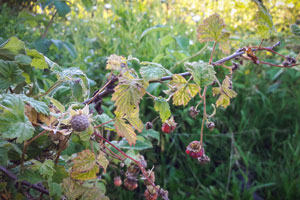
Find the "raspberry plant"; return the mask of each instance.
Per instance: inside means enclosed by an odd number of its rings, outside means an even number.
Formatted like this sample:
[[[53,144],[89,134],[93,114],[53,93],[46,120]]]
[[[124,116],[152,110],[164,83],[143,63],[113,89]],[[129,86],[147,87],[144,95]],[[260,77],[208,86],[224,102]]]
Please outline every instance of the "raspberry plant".
[[[172,116],[170,105],[179,106],[187,106],[191,99],[199,97],[199,103],[190,107],[190,115],[194,118],[202,117],[202,125],[199,135],[199,141],[192,141],[186,148],[186,153],[201,164],[208,164],[211,159],[205,154],[203,138],[204,130],[210,130],[216,127],[212,119],[219,108],[226,109],[237,95],[233,88],[232,78],[244,60],[251,62],[255,65],[265,64],[274,67],[299,69],[298,57],[294,58],[275,52],[279,43],[269,47],[264,47],[263,42],[274,33],[272,18],[265,6],[260,1],[255,1],[259,9],[256,15],[256,20],[258,24],[257,33],[261,36],[262,40],[259,46],[249,46],[241,48],[231,54],[229,41],[230,33],[226,30],[226,26],[220,15],[214,14],[203,20],[197,30],[199,42],[214,42],[208,61],[184,62],[186,72],[175,74],[158,63],[142,61],[132,56],[127,58],[117,55],[108,56],[106,68],[108,71],[106,83],[90,96],[89,79],[81,70],[74,68],[62,68],[36,50],[27,48],[23,42],[14,37],[0,45],[0,121],[1,181],[8,194],[15,193],[30,199],[39,197],[57,199],[109,199],[103,191],[102,175],[113,166],[119,172],[114,179],[114,186],[119,187],[123,184],[126,189],[131,190],[141,187],[145,189],[144,193],[145,199],[168,199],[168,192],[155,183],[155,168],[147,165],[147,162],[139,152],[151,144],[148,138],[157,138],[157,132],[153,129],[153,124],[162,123],[162,132],[169,134],[176,130],[176,117]],[[144,123],[140,118],[139,104],[147,96],[154,101],[154,109],[159,116],[151,122]],[[256,53],[260,51],[267,51],[281,57],[282,64],[270,63],[261,60]],[[153,83],[159,83],[168,88],[161,96],[155,96],[147,91],[148,86]],[[216,101],[212,106],[215,111],[209,115],[206,111],[207,90],[211,90]],[[102,108],[102,99],[111,95],[113,106],[113,115]],[[220,80],[215,69],[219,66],[226,68],[229,72]],[[214,62],[214,53],[218,48],[227,56]],[[292,25],[291,29],[295,36],[300,38],[300,28],[296,25]],[[64,93],[66,101],[62,103],[57,100],[56,95]],[[140,66],[138,71],[131,67],[132,62]],[[203,106],[203,113],[200,112],[199,106]],[[139,180],[143,180],[143,187]]]

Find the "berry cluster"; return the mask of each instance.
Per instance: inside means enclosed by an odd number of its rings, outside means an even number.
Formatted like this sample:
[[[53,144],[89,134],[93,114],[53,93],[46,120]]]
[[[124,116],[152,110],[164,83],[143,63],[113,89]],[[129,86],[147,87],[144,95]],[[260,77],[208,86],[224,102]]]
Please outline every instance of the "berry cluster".
[[[173,117],[171,117],[171,118],[165,121],[162,125],[162,130],[163,132],[168,134],[172,132],[176,129],[177,123],[175,122]]]
[[[210,162],[210,158],[206,155],[205,156],[205,151],[203,147],[202,149],[200,142],[198,141],[193,141],[187,146],[186,150],[186,154],[187,154],[191,157],[195,159],[198,159],[198,162],[201,164],[205,164],[209,162]]]

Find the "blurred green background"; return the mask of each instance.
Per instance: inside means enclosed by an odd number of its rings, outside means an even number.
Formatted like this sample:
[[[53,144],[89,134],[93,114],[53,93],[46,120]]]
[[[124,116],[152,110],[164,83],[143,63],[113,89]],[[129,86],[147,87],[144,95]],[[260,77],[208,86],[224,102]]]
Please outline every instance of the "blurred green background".
[[[205,150],[212,160],[208,165],[201,166],[185,154],[185,148],[191,141],[199,139],[201,116],[193,120],[189,115],[189,107],[197,104],[198,99],[191,101],[187,107],[172,107],[172,112],[178,125],[176,131],[170,135],[161,134],[159,143],[153,141],[154,148],[141,152],[148,162],[148,167],[155,166],[156,182],[169,192],[169,199],[300,199],[300,135],[299,131],[300,113],[300,72],[293,69],[284,69],[246,63],[234,73],[233,86],[238,95],[226,110],[219,109],[214,119],[217,128],[211,132],[205,129],[204,136]],[[258,8],[252,1],[201,0],[203,1],[181,0],[107,1],[97,0],[34,0],[30,1],[20,0],[0,1],[0,43],[14,35],[25,42],[30,47],[35,48],[63,67],[77,67],[85,71],[91,80],[93,92],[106,81],[105,61],[107,57],[112,54],[136,57],[142,61],[157,62],[170,69],[173,65],[199,51],[204,45],[197,41],[197,25],[212,13],[219,13],[227,25],[227,29],[231,32],[230,43],[232,52],[247,45],[259,45],[261,39],[257,37],[254,15]],[[263,2],[270,11],[277,31],[278,32],[262,45],[269,46],[280,40],[281,44],[277,49],[282,54],[296,57],[300,49],[300,44],[290,44],[286,39],[290,37],[290,24],[300,24],[300,2],[296,0],[272,0]],[[107,174],[107,195],[112,199],[142,199],[144,188],[139,188],[133,192],[114,187],[112,182],[113,174]],[[144,122],[153,120],[157,115],[150,100],[144,98],[141,107],[141,117]],[[282,62],[279,57],[261,52],[259,56],[269,62],[278,63]],[[204,53],[189,61],[203,60],[208,61],[212,44]],[[157,96],[163,91],[158,82],[150,86],[149,91]],[[222,68],[215,67],[220,79],[228,72]],[[113,108],[107,98],[104,102],[105,111]],[[221,51],[217,51],[214,58],[216,60],[226,56]],[[183,65],[178,65],[174,71],[179,73],[185,70]],[[154,125],[154,129],[160,132],[161,123],[157,121]],[[210,92],[208,98],[208,105],[215,101]],[[208,106],[208,112],[212,112],[212,107]]]

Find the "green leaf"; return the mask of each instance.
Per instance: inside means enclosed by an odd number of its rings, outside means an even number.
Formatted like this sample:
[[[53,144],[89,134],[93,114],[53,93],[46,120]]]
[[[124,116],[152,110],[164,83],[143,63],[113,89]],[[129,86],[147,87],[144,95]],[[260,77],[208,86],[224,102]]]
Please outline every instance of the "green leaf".
[[[95,116],[94,119],[97,123],[96,123],[97,125],[100,124],[104,123],[113,119],[111,118],[106,114],[104,112],[103,114]],[[106,127],[112,130],[115,130],[114,124],[113,120],[112,122],[105,124],[104,127]]]
[[[5,141],[0,141],[0,165],[4,165],[4,166],[8,165],[9,158],[8,155],[11,150],[11,152],[15,152],[21,156],[22,154],[22,150],[14,143],[9,142]]]
[[[24,109],[24,104],[20,96],[12,95],[7,94],[0,102],[0,132],[2,136],[2,137],[10,139],[15,138],[17,138],[17,142],[20,143],[24,142],[24,141],[29,139],[33,136],[34,130],[34,128],[29,120],[25,114]]]
[[[75,48],[71,43],[67,42],[63,42],[63,46],[70,54],[73,58],[76,58],[77,57],[77,53]]]
[[[95,158],[96,159],[95,155],[91,150],[87,149],[79,153],[78,153],[77,157],[76,157],[72,160],[73,164],[72,169],[72,173],[83,172],[89,171],[93,169],[96,164]]]
[[[84,96],[83,92],[83,88],[81,83],[82,83],[81,79],[80,79],[78,80],[77,80],[70,82],[70,86],[72,91],[72,95],[77,102],[79,102],[83,101]]]
[[[168,103],[165,98],[161,97],[159,97],[154,99],[154,107],[155,111],[159,112],[161,120],[163,121],[161,122],[165,122],[171,115],[170,107]]]
[[[127,124],[125,120],[119,115],[117,115],[115,121],[115,127],[118,135],[122,137],[125,137],[130,145],[134,145],[136,141],[136,132],[135,134],[134,130],[131,125]]]
[[[32,107],[39,113],[43,113],[43,114],[48,116],[50,113],[49,108],[46,103],[36,100],[30,97],[28,97],[25,95],[20,95],[20,96],[24,102],[28,103],[31,107]]]
[[[294,24],[292,24],[290,28],[291,28],[291,32],[295,35],[300,37],[300,27],[298,25]]]
[[[62,183],[64,178],[67,178],[69,175],[64,166],[58,165],[56,165],[54,166],[55,172],[52,178],[53,182],[60,183]]]
[[[142,80],[138,79],[136,79],[127,72],[125,72],[119,79],[119,84],[115,87],[114,92],[112,96],[112,101],[115,101],[116,108],[115,113],[126,114],[129,116],[136,111],[135,110],[135,109],[139,110],[139,103],[142,98],[146,92],[145,88],[146,88],[147,84]]]
[[[258,25],[258,29],[257,33],[263,38],[269,38],[275,30],[275,28],[273,24],[272,17],[267,9],[263,4],[262,2],[257,0],[252,0],[255,2],[259,9],[256,14],[256,20]]]
[[[82,3],[87,11],[90,11],[93,5],[93,4],[92,0],[81,0]]]
[[[62,195],[62,188],[60,184],[50,181],[48,181],[49,193],[51,197],[59,197],[59,200]]]
[[[145,81],[154,80],[158,80],[168,73],[166,69],[160,64],[154,63],[144,62],[140,64],[147,64],[147,66],[144,66],[140,68],[140,72],[142,77]]]
[[[81,186],[75,182],[75,181],[70,178],[65,178],[63,181],[62,187],[65,194],[68,200],[75,200],[79,197],[86,191],[86,187]]]
[[[18,54],[20,55],[15,56],[15,61],[20,64],[25,65],[31,65],[29,64],[33,61],[32,60],[29,56],[22,54]]]
[[[51,102],[60,112],[63,112],[61,113],[65,112],[65,108],[60,102],[55,99],[51,97],[47,96],[48,100],[49,98]]]
[[[174,39],[171,35],[167,35],[160,40],[160,44],[161,46],[165,46],[168,45],[174,41]]]
[[[68,6],[64,0],[55,0],[54,3],[56,9],[58,13],[61,17],[63,17],[68,14],[71,10],[69,6]]]
[[[202,61],[198,61],[198,62],[185,63],[185,67],[186,66],[188,71],[192,74],[193,78],[193,79],[197,85],[202,87],[205,86],[211,85],[214,82],[216,73],[213,66],[208,63]]]
[[[160,141],[160,136],[159,132],[156,131],[152,129],[148,129],[147,131],[147,129],[143,129],[142,134],[141,132],[141,136],[142,136],[149,139],[152,138],[156,139],[156,141],[157,139],[159,143]]]
[[[48,65],[43,54],[39,53],[37,50],[33,49],[26,49],[26,54],[32,58],[32,62],[30,63],[31,65],[32,66],[38,69],[44,69],[48,68]]]
[[[42,163],[36,160],[32,160],[32,164],[33,162],[34,164],[32,167],[33,170],[39,171],[40,174],[46,179],[52,179],[53,176],[55,172],[54,165],[54,164],[53,160],[47,159]]]
[[[170,30],[170,28],[166,26],[162,25],[157,25],[152,27],[145,29],[147,30],[144,30],[140,37],[140,40],[147,35],[154,32],[161,31],[165,31]]]
[[[12,85],[14,84],[18,84],[24,81],[25,79],[22,75],[23,72],[18,66],[15,62],[11,61],[6,61],[0,60],[0,89],[6,90],[7,89]]]
[[[46,54],[48,52],[49,48],[50,47],[52,43],[51,40],[44,38],[39,38],[37,39],[33,42],[33,44],[34,48],[38,51],[44,54]]]
[[[186,37],[180,36],[178,36],[175,38],[177,43],[182,50],[187,50],[187,49],[189,45],[189,39]]]
[[[106,173],[106,170],[109,164],[109,160],[106,159],[108,158],[106,158],[104,153],[100,152],[98,156],[97,157],[97,161],[96,161],[99,166],[100,166],[104,169],[104,173]]]
[[[170,82],[170,83],[172,86],[177,88],[176,92],[173,95],[173,104],[176,105],[187,105],[188,103],[200,90],[199,86],[195,85],[197,84],[192,84],[190,83],[188,84],[184,77],[181,76],[177,74],[176,74],[174,75],[173,75],[172,79]]]
[[[124,149],[130,149],[139,151],[152,148],[153,147],[151,142],[143,137],[141,136],[137,136],[137,139],[135,145],[129,146],[131,145],[129,145],[127,140],[123,138],[123,139],[119,141],[118,146],[119,148]]]
[[[6,41],[2,44],[0,46],[0,59],[9,60],[14,60],[15,56],[21,54],[25,54],[25,45],[22,41],[15,37],[12,37]]]
[[[22,171],[21,171],[19,175],[18,176],[18,180],[20,181],[24,181],[22,180],[30,182],[31,184],[35,184],[44,180],[40,174],[36,171],[34,171],[30,169],[26,169]]]
[[[214,15],[210,15],[208,18],[204,19],[203,24],[199,25],[197,32],[198,34],[198,39],[201,43],[206,42],[213,42],[211,41],[218,42],[224,42],[227,38],[228,40],[228,32],[223,29],[227,26],[225,25],[223,18],[222,20],[218,14],[212,14]]]

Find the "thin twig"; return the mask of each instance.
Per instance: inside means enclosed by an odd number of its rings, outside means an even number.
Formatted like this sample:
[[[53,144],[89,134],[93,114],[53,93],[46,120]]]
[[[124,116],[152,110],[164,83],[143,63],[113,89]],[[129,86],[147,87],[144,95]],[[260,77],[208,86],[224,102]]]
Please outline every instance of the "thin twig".
[[[170,71],[174,71],[176,68],[176,67],[189,60],[203,53],[203,51],[207,48],[208,44],[207,42],[206,44],[201,50],[194,54],[186,58],[185,58],[182,60],[176,63],[171,67]]]
[[[112,119],[108,121],[98,125],[94,126],[94,128],[99,128],[111,122],[115,121],[115,119]]]
[[[43,188],[36,184],[32,184],[27,181],[23,181],[19,183],[21,183],[21,185],[23,185],[27,186],[44,194],[45,194],[49,195],[49,191]],[[0,171],[1,171],[6,174],[9,178],[15,181],[19,181],[18,180],[17,176],[3,166],[0,165]]]
[[[213,48],[210,56],[209,63],[210,65],[212,62],[213,57],[215,50],[215,49],[217,42],[214,42]]]
[[[207,113],[206,115],[206,96],[207,86],[205,86],[204,89],[202,96],[203,102],[203,109],[204,107],[202,122],[200,136],[200,146],[202,149],[203,145],[202,147],[203,141],[203,135],[204,123],[206,119],[207,115],[206,117]]]
[[[45,31],[41,37],[44,38],[45,38],[48,32],[48,31],[54,20],[54,16],[55,17],[57,13],[57,9],[54,14],[52,16],[45,30]]]

